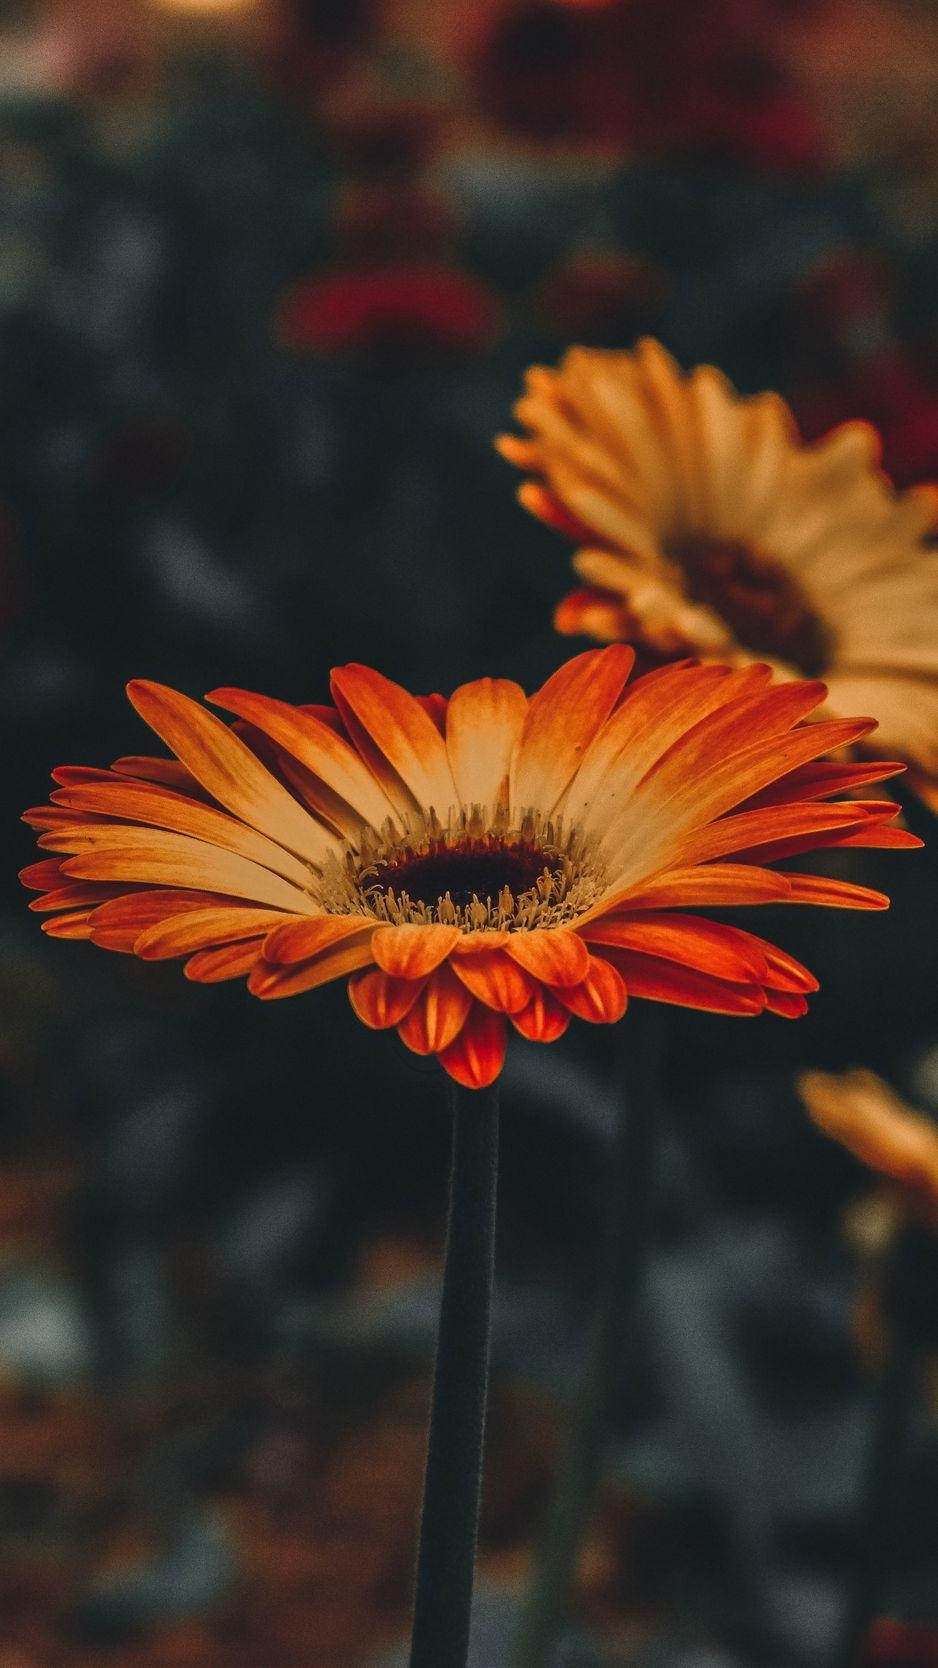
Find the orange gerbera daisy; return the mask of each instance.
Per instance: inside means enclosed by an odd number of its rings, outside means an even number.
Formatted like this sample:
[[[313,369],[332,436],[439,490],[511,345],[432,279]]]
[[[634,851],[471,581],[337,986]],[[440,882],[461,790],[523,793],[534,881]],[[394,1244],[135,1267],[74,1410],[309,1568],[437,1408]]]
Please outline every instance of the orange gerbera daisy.
[[[880,909],[884,895],[834,879],[771,871],[768,860],[822,846],[908,846],[922,843],[890,823],[897,809],[891,802],[825,802],[830,795],[883,778],[902,767],[811,762],[869,732],[870,719],[802,724],[826,693],[819,682],[773,686],[769,667],[676,666],[648,674],[626,689],[634,651],[619,646],[583,653],[560,668],[530,700],[516,683],[487,678],[420,700],[365,666],[347,665],[333,673],[334,707],[299,707],[232,688],[208,698],[239,718],[232,728],[183,695],[148,681],[128,686],[133,705],[177,757],[119,759],[110,770],[61,767],[51,804],[26,813],[50,856],[23,872],[24,883],[46,894],[31,907],[50,913],[46,931],[155,959],[186,956],[186,975],[202,982],[247,975],[249,989],[262,999],[288,996],[347,975],[352,1006],[367,1026],[393,1027],[417,1054],[435,1054],[458,1082],[480,1088],[498,1076],[509,1022],[530,1040],[554,1041],[574,1016],[607,1023],[622,1017],[629,994],[730,1014],[801,1014],[817,981],[791,957],[749,933],[686,912],[701,907],[785,901]]]
[[[905,758],[915,769],[915,787],[938,806],[938,557],[929,546],[938,528],[938,491],[927,485],[897,493],[880,469],[878,436],[866,422],[848,422],[818,442],[803,444],[788,406],[772,392],[741,399],[719,370],[705,364],[687,375],[655,340],[644,339],[632,353],[572,348],[557,370],[535,367],[515,411],[530,437],[503,437],[498,443],[503,455],[538,478],[523,484],[519,495],[528,509],[579,542],[573,564],[586,584],[559,604],[557,629],[606,641],[630,639],[668,657],[691,654],[737,665],[768,658],[782,677],[824,676],[832,712],[872,711],[880,722],[876,746]]]

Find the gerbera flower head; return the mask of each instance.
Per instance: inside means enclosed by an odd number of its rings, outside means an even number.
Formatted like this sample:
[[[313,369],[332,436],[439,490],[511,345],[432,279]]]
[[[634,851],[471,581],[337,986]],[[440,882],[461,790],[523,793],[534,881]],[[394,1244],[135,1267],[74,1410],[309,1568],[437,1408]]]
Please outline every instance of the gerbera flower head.
[[[25,813],[49,855],[23,872],[49,933],[155,959],[185,956],[187,977],[205,983],[246,975],[249,990],[265,999],[294,995],[344,976],[355,1012],[371,1028],[395,1028],[414,1053],[436,1056],[459,1083],[482,1088],[501,1071],[509,1024],[532,1041],[553,1041],[575,1016],[594,1022],[615,1022],[633,995],[729,1014],[800,1016],[817,981],[790,956],[752,934],[699,916],[696,909],[768,902],[803,902],[875,909],[888,903],[883,894],[835,880],[771,870],[770,860],[823,846],[917,846],[915,837],[893,827],[894,803],[828,799],[902,767],[816,762],[869,730],[866,719],[803,723],[825,693],[821,684],[773,685],[769,667],[669,666],[628,684],[634,651],[622,645],[585,652],[564,665],[530,698],[512,681],[484,677],[443,696],[416,698],[367,666],[347,665],[332,674],[334,705],[299,707],[238,689],[217,689],[208,699],[237,718],[231,726],[182,694],[146,681],[128,686],[135,708],[176,756],[121,758],[109,770],[61,767],[50,804]]]
[[[813,444],[802,443],[787,405],[772,392],[742,399],[717,369],[704,365],[685,375],[658,342],[645,338],[631,353],[572,348],[557,369],[534,368],[515,411],[529,435],[500,439],[501,452],[531,475],[519,494],[528,509],[578,542],[574,565],[585,586],[560,603],[557,629],[610,641],[624,637],[666,656],[694,655],[739,666],[766,658],[781,677],[824,677],[831,712],[871,711],[879,720],[876,747],[893,752],[914,767],[916,788],[938,799],[938,556],[931,547],[938,528],[938,492],[928,485],[897,492],[880,469],[877,436],[865,422],[848,422]]]

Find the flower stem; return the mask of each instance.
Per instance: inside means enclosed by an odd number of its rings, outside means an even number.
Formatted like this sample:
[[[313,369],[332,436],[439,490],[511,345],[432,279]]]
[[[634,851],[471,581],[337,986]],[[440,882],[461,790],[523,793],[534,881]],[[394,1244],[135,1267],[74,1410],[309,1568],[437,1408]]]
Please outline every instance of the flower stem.
[[[900,1332],[894,1338],[878,1385],[859,1526],[859,1546],[834,1661],[837,1668],[858,1668],[869,1628],[879,1613],[890,1569],[896,1526],[897,1494],[906,1458],[911,1420],[918,1383],[920,1355],[912,1341]]]
[[[498,1088],[470,1092],[453,1085],[453,1137],[448,1227],[416,1583],[410,1668],[466,1668],[481,1487],[488,1373],[498,1159]]]
[[[546,1668],[567,1615],[579,1555],[601,1479],[611,1408],[621,1374],[622,1356],[645,1267],[650,1209],[659,1061],[659,1015],[650,1009],[629,1024],[631,1093],[621,1096],[612,1162],[610,1210],[600,1287],[594,1312],[584,1374],[565,1453],[561,1461],[532,1585],[529,1591],[510,1660],[512,1668]]]

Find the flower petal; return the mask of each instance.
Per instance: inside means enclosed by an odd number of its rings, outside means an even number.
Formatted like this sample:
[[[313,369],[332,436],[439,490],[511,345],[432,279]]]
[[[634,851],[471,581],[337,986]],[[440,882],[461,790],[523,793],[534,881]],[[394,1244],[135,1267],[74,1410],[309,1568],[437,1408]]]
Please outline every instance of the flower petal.
[[[844,881],[829,876],[795,873],[788,870],[786,877],[790,886],[790,902],[830,907],[853,908],[871,910],[883,910],[890,907],[890,900],[887,895],[867,887]]]
[[[397,979],[375,966],[357,974],[349,979],[348,994],[354,1011],[360,1020],[372,1029],[386,1029],[396,1026],[410,1010],[424,988],[424,980]]]
[[[533,1042],[550,1043],[562,1036],[569,1026],[571,1014],[549,990],[538,984],[530,1001],[525,1008],[510,1016],[511,1022],[520,1033]]]
[[[87,940],[91,938],[91,922],[94,912],[93,908],[74,911],[68,914],[41,922],[41,930],[49,936],[57,938]]]
[[[421,994],[398,1027],[399,1035],[409,1049],[420,1055],[442,1052],[453,1043],[461,1030],[473,1006],[473,997],[453,971],[450,963],[444,962],[429,978]]]
[[[93,880],[120,880],[219,892],[295,913],[310,913],[317,907],[309,895],[254,862],[191,837],[162,830],[113,825],[99,825],[92,829],[81,829],[82,852],[63,861],[62,872],[77,878]]]
[[[234,943],[203,950],[190,957],[183,969],[185,977],[195,982],[214,983],[222,982],[249,974],[256,966],[260,957],[262,940],[257,938],[245,943]]]
[[[766,1004],[765,991],[753,984],[730,983],[681,965],[631,951],[609,950],[626,982],[631,996],[718,1013],[746,1016],[762,1013]]]
[[[387,766],[407,791],[407,797],[422,809],[435,808],[443,821],[448,811],[458,805],[458,797],[449,764],[445,743],[432,719],[412,695],[371,668],[353,663],[332,672],[332,688],[338,707],[359,749],[396,805],[401,803],[400,793],[394,793]]]
[[[450,699],[446,722],[446,745],[453,776],[462,804],[467,807],[478,805],[492,809],[508,800],[508,774],[512,755],[522,729],[527,708],[527,699],[520,686],[508,680],[485,678],[459,686]]]
[[[613,710],[634,663],[634,651],[626,645],[614,645],[604,649],[588,650],[561,666],[530,700],[511,770],[511,803],[520,808],[535,807],[546,817],[550,816],[582,763],[586,749]]]
[[[359,970],[373,963],[372,942],[373,927],[367,922],[358,935],[350,935],[329,947],[317,956],[299,964],[275,965],[260,959],[248,981],[249,992],[263,999],[277,999],[298,994]]]
[[[599,920],[620,910],[741,906],[787,901],[790,889],[789,874],[739,864],[713,863],[665,870],[660,876],[599,900],[576,925],[577,932],[582,934],[584,925],[592,920]]]
[[[320,914],[302,919],[287,920],[274,928],[264,940],[264,954],[266,961],[277,964],[292,964],[307,960],[357,934],[374,924],[359,916],[343,916]]]
[[[95,885],[79,881],[58,888],[30,901],[28,907],[31,911],[39,913],[51,912],[72,907],[94,907],[126,894],[126,888],[119,883]]]
[[[511,933],[508,937],[506,947],[509,955],[538,980],[550,985],[576,985],[588,975],[590,962],[589,953],[578,932],[560,928]]]
[[[284,919],[280,912],[232,907],[222,907],[190,912],[177,912],[174,916],[147,927],[133,943],[134,953],[145,960],[169,959],[211,947],[262,936]]]
[[[223,812],[174,793],[161,793],[155,785],[114,781],[78,785],[57,790],[55,797],[56,804],[73,807],[80,812],[94,812],[133,823],[156,827],[192,836],[220,849],[236,852],[305,888],[309,879],[309,867],[277,843]]]
[[[595,956],[591,958],[588,977],[576,986],[555,987],[552,994],[576,1016],[593,1023],[613,1023],[619,1020],[625,1012],[628,1001],[628,989],[616,968],[605,957]]]
[[[339,845],[334,836],[327,832],[261,764],[249,748],[218,718],[187,697],[164,686],[145,680],[135,680],[128,685],[128,694],[137,711],[216,800],[242,820],[308,861],[318,863]]]
[[[412,979],[424,977],[433,971],[446,958],[459,942],[460,937],[459,928],[440,924],[376,927],[372,924],[374,935],[374,960],[385,971],[397,977]]]
[[[808,1003],[806,998],[802,995],[777,991],[773,987],[765,990],[766,1002],[765,1010],[778,1016],[793,1019],[803,1017],[808,1011]]]
[[[451,965],[456,976],[477,999],[498,1012],[513,1013],[527,1005],[535,989],[535,982],[511,956],[507,949],[480,949],[473,953],[454,956]]]
[[[60,858],[46,858],[25,867],[19,872],[18,878],[23,885],[31,890],[44,891],[62,884],[63,876]]]
[[[231,898],[210,893],[157,888],[129,892],[96,908],[92,922],[92,941],[101,947],[126,953],[132,953],[136,941],[149,927],[178,915],[204,913],[207,908],[231,906]]]
[[[213,690],[206,699],[246,720],[260,730],[317,777],[356,813],[358,820],[379,828],[392,811],[392,804],[358,753],[334,729],[312,713],[271,698],[239,689],[226,687]]]
[[[503,1066],[507,1043],[507,1023],[503,1016],[476,1002],[457,1037],[438,1057],[446,1072],[465,1088],[479,1089],[489,1086],[498,1076]]]
[[[626,916],[605,917],[583,928],[583,935],[590,943],[607,944],[656,956],[713,974],[718,977],[741,983],[763,982],[768,974],[767,962],[759,942],[749,934],[717,922],[676,913],[658,913],[647,911],[633,918]]]
[[[204,802],[207,797],[205,790],[192,774],[179,760],[150,756],[124,756],[112,762],[111,771],[119,776],[164,786],[184,794],[188,797],[197,797]],[[55,772],[57,780],[65,780]]]

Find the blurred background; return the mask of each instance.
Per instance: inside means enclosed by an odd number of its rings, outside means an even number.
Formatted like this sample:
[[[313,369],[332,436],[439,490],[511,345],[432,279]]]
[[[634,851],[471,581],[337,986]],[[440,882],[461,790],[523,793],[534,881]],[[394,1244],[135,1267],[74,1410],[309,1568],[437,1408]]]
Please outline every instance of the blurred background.
[[[490,672],[536,686],[572,649],[550,626],[569,579],[568,548],[516,506],[514,473],[492,451],[529,362],[555,360],[571,342],[622,348],[651,331],[685,362],[715,361],[746,391],[780,388],[809,436],[854,415],[879,425],[887,469],[904,485],[938,472],[938,6],[926,0],[234,0],[4,0],[0,12],[0,697],[4,785],[0,1011],[0,1668],[385,1668],[404,1662],[444,1211],[448,1129],[438,1070],[357,1024],[341,987],[268,1007],[236,987],[189,987],[175,967],[44,940],[13,877],[34,853],[18,812],[46,798],[50,768],[148,750],[122,688],[131,675],[165,680],[193,695],[226,683],[301,702],[324,699],[330,665],[360,659],[421,692]],[[937,1113],[935,852],[902,862],[844,853],[830,863],[894,896],[888,917],[761,919],[822,978],[808,1020],[744,1022],[668,1011],[652,1265],[560,1668],[819,1668],[828,1661],[849,1565],[873,1388],[856,1335],[867,1287],[843,1213],[874,1184],[809,1125],[792,1088],[799,1067],[869,1064]],[[596,1276],[610,1137],[629,1075],[630,1019],[614,1032],[577,1026],[551,1051],[516,1040],[504,1081],[504,1153],[489,1456],[483,1520],[475,1668],[502,1668],[580,1362]],[[926,1404],[917,1420],[887,1609],[909,1623],[938,1625],[938,1423]],[[927,839],[930,818],[910,804],[908,822]]]

